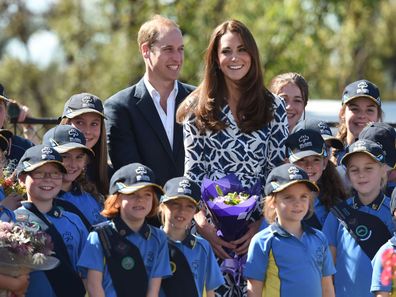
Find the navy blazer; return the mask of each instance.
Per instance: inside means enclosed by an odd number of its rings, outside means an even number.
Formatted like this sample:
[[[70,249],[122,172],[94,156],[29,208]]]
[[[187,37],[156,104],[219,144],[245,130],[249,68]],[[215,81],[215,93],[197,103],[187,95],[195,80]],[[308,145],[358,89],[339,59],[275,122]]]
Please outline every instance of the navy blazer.
[[[116,170],[125,165],[136,162],[142,163],[150,168],[154,171],[158,183],[163,186],[167,180],[178,176],[182,176],[184,172],[184,161],[185,155],[184,150],[182,125],[175,123],[174,128],[174,133],[173,150],[168,141],[167,135],[153,101],[142,79],[138,83],[115,94],[105,101],[104,108],[108,149],[110,158],[114,168]],[[176,109],[183,100],[195,87],[178,82],[178,92],[175,104]]]

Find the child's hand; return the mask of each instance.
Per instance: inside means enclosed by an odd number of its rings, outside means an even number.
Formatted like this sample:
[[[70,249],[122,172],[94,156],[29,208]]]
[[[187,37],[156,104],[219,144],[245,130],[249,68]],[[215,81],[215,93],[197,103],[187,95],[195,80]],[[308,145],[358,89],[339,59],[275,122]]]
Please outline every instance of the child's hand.
[[[24,274],[18,277],[12,278],[11,279],[9,289],[12,293],[18,297],[24,297],[29,284],[29,274]]]
[[[23,196],[20,195],[15,193],[11,193],[11,194],[1,201],[1,205],[13,211],[21,206],[21,201],[24,200]]]

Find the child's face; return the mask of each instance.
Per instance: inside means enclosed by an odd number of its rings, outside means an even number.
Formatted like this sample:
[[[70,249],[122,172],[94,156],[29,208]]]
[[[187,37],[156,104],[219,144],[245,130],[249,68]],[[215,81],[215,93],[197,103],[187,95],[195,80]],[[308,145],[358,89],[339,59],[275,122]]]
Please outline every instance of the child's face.
[[[151,210],[153,205],[153,199],[157,199],[154,191],[152,187],[146,187],[135,192],[131,194],[119,194],[120,212],[121,216],[125,221],[136,222],[144,221],[144,220]]]
[[[167,225],[172,228],[181,230],[185,230],[190,227],[191,222],[197,210],[196,206],[191,200],[184,198],[178,198],[180,199],[175,199],[165,202],[165,207],[163,208],[164,220],[165,220],[164,225]]]
[[[358,138],[359,134],[366,125],[370,122],[377,122],[379,119],[379,109],[377,105],[371,100],[367,98],[362,97],[351,100],[348,104],[347,102],[344,114],[348,137],[354,139]]]
[[[379,192],[381,187],[381,181],[385,174],[385,166],[380,164],[364,153],[356,153],[351,156],[348,160],[347,165],[347,174],[351,183],[352,187],[357,191],[360,197],[366,197],[370,198],[375,199]]]
[[[64,175],[64,177],[63,181],[66,182],[72,182],[77,179],[77,177],[81,174],[85,167],[87,163],[87,156],[83,149],[74,149],[62,154],[61,155],[63,159],[63,163],[65,167],[67,170],[67,174]]]
[[[62,184],[63,174],[57,165],[50,163],[48,163],[30,172],[25,173],[20,177],[20,181],[25,185],[28,197],[32,202],[47,201],[54,199],[61,189]]]
[[[308,156],[301,159],[293,163],[295,164],[302,168],[308,174],[310,181],[312,181],[317,182],[320,178],[321,177],[323,172],[327,165],[327,159],[322,156],[317,156],[313,155],[315,156]]]
[[[289,132],[293,129],[304,112],[305,104],[301,91],[298,86],[293,83],[288,83],[282,87],[279,91],[277,95],[281,96],[285,100],[286,104],[286,108],[289,128]]]
[[[95,113],[87,113],[77,116],[70,120],[71,125],[82,131],[86,139],[86,146],[91,149],[98,141],[100,137],[101,131],[101,127],[102,119],[100,115]]]
[[[278,193],[276,193],[276,197],[274,203],[274,207],[280,224],[294,223],[301,222],[302,220],[308,212],[310,206],[310,202],[312,198],[312,194],[310,189],[306,185],[302,183],[298,183],[290,186]]]

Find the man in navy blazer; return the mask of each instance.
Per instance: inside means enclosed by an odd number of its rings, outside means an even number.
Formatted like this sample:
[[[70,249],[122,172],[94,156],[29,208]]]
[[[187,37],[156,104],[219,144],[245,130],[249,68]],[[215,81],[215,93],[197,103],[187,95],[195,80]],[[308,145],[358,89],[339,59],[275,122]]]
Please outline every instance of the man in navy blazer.
[[[115,94],[105,101],[104,107],[105,111],[107,139],[110,158],[115,170],[127,164],[137,162],[144,164],[153,170],[159,184],[164,185],[166,181],[174,177],[183,175],[184,169],[184,151],[182,126],[175,122],[175,115],[177,107],[188,94],[192,91],[193,87],[177,81],[184,57],[184,46],[181,31],[176,23],[161,16],[157,15],[141,26],[138,35],[139,48],[145,62],[146,70],[144,77],[136,84]]]

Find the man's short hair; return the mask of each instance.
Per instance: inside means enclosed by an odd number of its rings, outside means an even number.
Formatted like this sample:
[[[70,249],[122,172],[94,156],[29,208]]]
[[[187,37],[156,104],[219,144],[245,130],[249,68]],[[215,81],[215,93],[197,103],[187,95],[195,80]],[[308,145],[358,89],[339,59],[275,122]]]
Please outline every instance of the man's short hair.
[[[151,47],[158,39],[160,32],[164,27],[171,28],[175,28],[179,29],[179,26],[172,20],[167,18],[160,15],[154,15],[151,19],[147,21],[140,27],[137,40],[140,47],[143,43],[148,42],[148,46]]]

